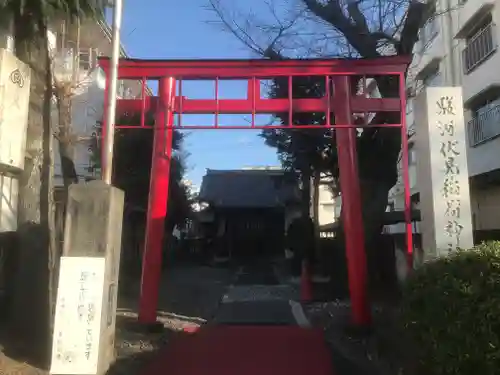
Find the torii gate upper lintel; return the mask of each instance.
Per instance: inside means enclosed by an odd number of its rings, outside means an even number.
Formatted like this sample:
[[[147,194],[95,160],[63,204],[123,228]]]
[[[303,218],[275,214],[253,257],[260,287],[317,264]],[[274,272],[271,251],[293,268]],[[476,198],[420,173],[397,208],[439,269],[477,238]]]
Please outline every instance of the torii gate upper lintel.
[[[402,158],[405,195],[405,213],[407,248],[410,260],[413,249],[408,166],[408,143],[406,121],[406,98],[405,73],[411,61],[411,56],[394,56],[371,59],[318,59],[282,60],[278,61],[261,59],[241,60],[160,60],[119,59],[118,78],[142,81],[142,94],[140,99],[117,99],[117,112],[141,112],[141,122],[135,126],[115,124],[116,128],[148,129],[153,127],[145,125],[145,114],[152,110],[155,114],[153,158],[143,260],[139,321],[143,323],[155,323],[156,319],[165,218],[167,214],[167,205],[172,135],[173,129],[226,129],[317,128],[336,129],[341,191],[344,208],[343,213],[353,323],[361,326],[370,324],[371,319],[366,290],[367,277],[364,238],[356,150],[356,128],[374,126],[400,128],[402,133]],[[325,96],[318,98],[295,98],[292,92],[293,80],[306,76],[316,76],[325,82]],[[399,97],[391,98],[369,97],[367,80],[381,76],[395,76],[399,81]],[[182,94],[182,82],[187,80],[210,80],[215,82],[214,98],[209,99],[189,99]],[[247,93],[245,99],[220,99],[219,94],[219,81],[231,79],[245,80]],[[367,114],[382,111],[400,113],[400,122],[392,124],[354,124],[354,114]],[[277,78],[288,84],[288,97],[272,99],[262,97],[260,90],[260,81]],[[262,126],[256,123],[255,116],[259,114],[271,114],[288,112],[289,122],[285,125]],[[252,118],[251,125],[220,126],[217,119],[220,114],[250,114]],[[182,125],[182,114],[212,114],[216,116],[213,126]],[[293,124],[294,113],[325,113],[325,124]],[[358,76],[363,83],[362,93],[351,93],[351,76]],[[155,97],[146,94],[147,81],[158,80],[158,93]],[[110,67],[110,58],[100,57],[99,64],[108,78]],[[105,95],[107,99],[108,82],[106,78]],[[106,137],[103,131],[101,139]]]

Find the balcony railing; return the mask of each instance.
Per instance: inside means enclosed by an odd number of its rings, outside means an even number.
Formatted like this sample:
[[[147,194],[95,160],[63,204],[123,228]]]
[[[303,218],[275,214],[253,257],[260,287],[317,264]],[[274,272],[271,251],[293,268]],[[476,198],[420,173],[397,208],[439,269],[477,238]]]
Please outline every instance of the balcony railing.
[[[436,37],[438,35],[439,31],[438,27],[437,18],[435,15],[432,15],[423,27],[420,29],[419,33],[420,47],[419,45],[420,51],[418,52],[422,53],[426,50]]]
[[[98,53],[97,49],[88,48],[84,49],[83,48],[78,50],[76,48],[68,47],[66,48],[62,48],[56,51],[53,56],[54,66],[54,73],[60,81],[72,81],[79,80],[82,74],[87,75],[90,71],[98,66],[97,61]]]
[[[468,122],[467,127],[469,143],[470,147],[474,147],[498,136],[500,136],[500,105],[496,105],[487,111],[474,118]]]
[[[483,62],[496,51],[497,45],[495,37],[495,24],[490,23],[470,40],[468,42],[466,47],[463,51],[463,56],[464,72],[466,75]]]
[[[87,48],[85,49],[80,49],[78,54],[79,64],[80,69],[84,70],[85,71],[89,71],[97,67],[98,65],[97,59],[99,55],[99,53],[97,49],[93,48]]]

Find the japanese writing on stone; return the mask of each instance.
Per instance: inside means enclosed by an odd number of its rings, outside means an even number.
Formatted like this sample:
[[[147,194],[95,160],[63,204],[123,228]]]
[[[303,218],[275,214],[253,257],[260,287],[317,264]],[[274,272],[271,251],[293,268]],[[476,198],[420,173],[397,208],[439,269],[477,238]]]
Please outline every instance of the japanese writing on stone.
[[[443,228],[448,238],[447,245],[448,250],[450,251],[460,247],[460,240],[463,229],[461,222],[461,195],[459,179],[461,173],[458,158],[460,156],[459,143],[455,136],[456,130],[456,125],[453,118],[456,114],[456,108],[453,96],[442,96],[436,103],[436,112],[438,119],[437,127],[440,138],[440,148],[439,152],[444,174],[444,180],[441,189],[441,194],[445,202],[445,227]]]
[[[91,354],[92,350],[93,336],[92,323],[95,318],[95,307],[93,302],[89,301],[89,297],[88,295],[89,291],[87,287],[89,279],[95,275],[88,272],[83,271],[80,275],[80,283],[78,311],[78,317],[80,321],[83,321],[86,327],[85,339],[84,348],[84,354],[86,359],[88,360]]]
[[[68,337],[65,336],[73,334],[70,332],[57,332],[55,337],[57,348],[56,358],[65,363],[69,363],[78,362],[78,358],[82,356],[88,361],[92,352],[95,332],[94,332],[92,323],[96,318],[96,307],[93,301],[92,291],[89,289],[89,285],[92,284],[92,278],[95,278],[96,274],[91,272],[81,271],[77,280],[78,289],[76,297],[77,305],[76,310],[70,311],[72,306],[68,306],[65,299],[62,300],[60,305],[61,313],[64,315],[76,316],[79,325],[84,331],[83,337],[84,341],[77,346],[81,349],[64,344]]]

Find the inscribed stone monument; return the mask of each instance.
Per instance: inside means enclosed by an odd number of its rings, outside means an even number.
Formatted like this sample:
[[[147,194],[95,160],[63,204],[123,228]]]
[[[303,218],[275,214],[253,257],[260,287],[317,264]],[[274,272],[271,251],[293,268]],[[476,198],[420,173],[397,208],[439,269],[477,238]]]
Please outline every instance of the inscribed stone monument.
[[[469,248],[473,246],[473,240],[467,159],[466,152],[466,135],[463,110],[462,91],[461,87],[428,87],[417,97],[415,105],[417,160],[417,178],[420,197],[422,244],[424,252],[424,260],[445,255],[458,248]]]
[[[60,265],[59,285],[57,298],[51,367],[51,374],[76,374],[81,375],[96,374],[98,370],[100,337],[100,317],[102,313],[103,301],[103,286],[105,275],[105,258],[77,257],[62,257]]]
[[[73,374],[102,375],[107,371],[114,358],[114,345],[117,295],[121,244],[124,197],[124,192],[101,181],[93,181],[88,183],[70,185],[66,213],[63,259],[60,272],[51,368],[51,374]],[[66,336],[73,330],[72,336]]]

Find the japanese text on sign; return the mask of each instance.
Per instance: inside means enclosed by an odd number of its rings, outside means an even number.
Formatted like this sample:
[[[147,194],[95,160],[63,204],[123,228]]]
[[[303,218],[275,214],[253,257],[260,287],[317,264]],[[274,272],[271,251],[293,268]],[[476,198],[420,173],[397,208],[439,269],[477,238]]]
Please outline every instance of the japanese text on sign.
[[[450,251],[460,247],[460,241],[462,232],[464,227],[461,222],[461,195],[459,179],[460,175],[460,167],[457,160],[460,155],[459,146],[459,142],[455,137],[456,129],[456,125],[453,118],[456,114],[456,107],[453,96],[442,96],[436,103],[438,121],[437,125],[440,137],[440,153],[444,175],[444,181],[441,190],[441,194],[445,201],[445,227],[443,228],[448,238],[447,245],[447,249]]]
[[[95,373],[97,366],[100,337],[100,323],[101,319],[105,263],[103,258],[88,258],[64,257],[62,261],[55,321],[51,374],[84,374]]]

